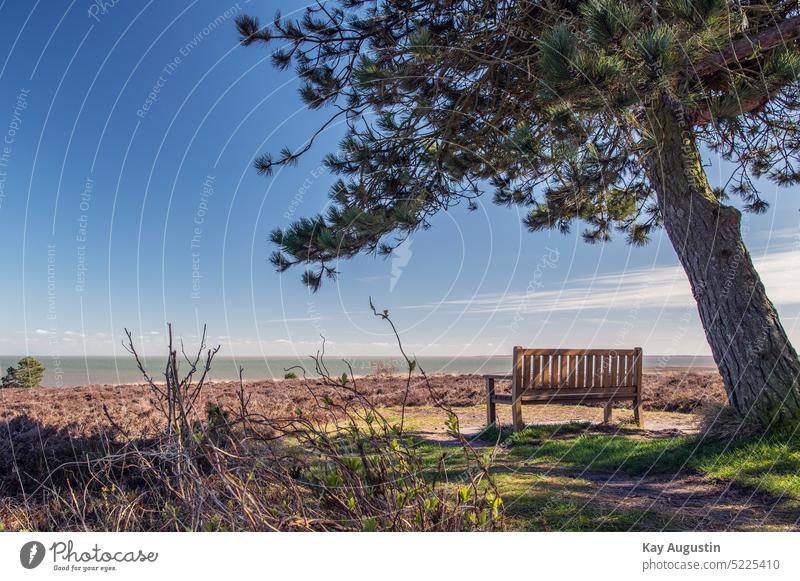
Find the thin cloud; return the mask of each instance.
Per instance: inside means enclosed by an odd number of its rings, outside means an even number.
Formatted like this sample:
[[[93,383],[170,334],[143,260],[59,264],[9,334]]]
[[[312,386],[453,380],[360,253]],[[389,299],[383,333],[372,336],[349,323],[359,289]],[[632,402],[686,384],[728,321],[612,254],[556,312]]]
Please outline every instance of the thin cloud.
[[[685,308],[695,303],[683,269],[679,266],[663,266],[649,269],[636,269],[588,278],[575,279],[563,289],[553,290],[540,290],[501,294],[497,293],[477,295],[471,298],[451,299],[435,303],[407,306],[401,308],[430,310],[448,306],[472,314],[532,313],[598,310],[629,310],[633,307],[646,308]],[[800,304],[800,294],[796,290],[800,285],[800,250],[785,250],[760,257],[755,260],[757,270],[760,274],[769,296],[777,305],[791,305]]]
[[[298,322],[312,322],[326,320],[330,320],[330,317],[316,316],[306,316],[302,317],[291,317],[270,319],[262,320],[262,323],[275,323]]]

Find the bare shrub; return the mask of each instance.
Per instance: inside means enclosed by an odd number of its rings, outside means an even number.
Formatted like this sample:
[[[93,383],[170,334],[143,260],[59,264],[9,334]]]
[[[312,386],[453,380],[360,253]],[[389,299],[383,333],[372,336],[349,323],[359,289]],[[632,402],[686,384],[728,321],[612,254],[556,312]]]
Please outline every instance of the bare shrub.
[[[324,343],[313,359],[317,379],[311,382],[300,368],[301,380],[315,405],[276,417],[252,410],[241,370],[236,404],[224,406],[209,402],[200,410],[198,402],[219,348],[206,348],[205,329],[197,353],[191,357],[173,347],[171,326],[163,383],[156,382],[143,365],[129,331],[125,346],[136,360],[152,394],[152,405],[159,411],[161,429],[147,437],[131,434],[105,409],[113,433],[103,436],[101,452],[46,468],[32,490],[26,485],[16,506],[0,506],[0,520],[13,521],[15,528],[58,530],[230,530],[352,530],[433,531],[489,530],[502,527],[502,504],[489,471],[494,452],[477,453],[460,433],[457,416],[443,403],[436,404],[448,412],[448,430],[460,445],[447,450],[433,449],[404,430],[404,403],[400,421],[391,423],[369,397],[363,395],[352,373],[332,378],[325,363]],[[398,344],[408,365],[406,394],[415,373],[421,375],[436,402],[440,400],[414,359],[407,357],[398,338]],[[386,312],[377,315],[394,327]]]

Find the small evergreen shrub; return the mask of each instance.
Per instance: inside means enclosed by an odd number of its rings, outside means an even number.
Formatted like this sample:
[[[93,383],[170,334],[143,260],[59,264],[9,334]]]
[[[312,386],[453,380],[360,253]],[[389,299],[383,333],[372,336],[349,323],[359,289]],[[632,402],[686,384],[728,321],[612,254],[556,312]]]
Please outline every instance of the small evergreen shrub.
[[[2,388],[32,388],[40,386],[45,370],[44,366],[34,357],[26,356],[19,360],[16,367],[9,367],[1,383]]]

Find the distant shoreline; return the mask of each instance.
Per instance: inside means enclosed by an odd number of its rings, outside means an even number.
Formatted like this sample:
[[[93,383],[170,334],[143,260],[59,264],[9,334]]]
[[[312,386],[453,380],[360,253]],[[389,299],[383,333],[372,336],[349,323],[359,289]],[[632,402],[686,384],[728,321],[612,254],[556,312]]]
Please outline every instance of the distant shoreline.
[[[695,366],[643,367],[644,374],[654,375],[662,374],[715,373],[717,370],[716,366],[697,365]],[[91,387],[101,387],[114,388],[143,385],[146,383],[143,377],[137,380],[118,383],[112,382],[99,382],[53,385],[42,384],[42,388],[49,388],[67,389]],[[395,373],[371,374],[356,374],[351,376],[355,379],[376,378],[385,378],[392,381],[404,379],[407,374],[403,372],[393,372]],[[300,376],[295,380],[289,380],[279,377],[245,377],[244,384],[254,384],[270,382],[276,384],[287,381],[300,381],[304,378]],[[426,373],[427,377],[440,379],[449,378],[460,378],[473,376],[479,379],[482,374],[462,373]],[[238,383],[238,378],[210,378],[207,383],[222,385],[233,383]],[[161,374],[152,374],[155,384],[162,385],[166,382],[160,380]],[[306,379],[312,381],[321,379],[316,373],[307,374]],[[413,375],[413,380],[418,380],[422,377],[416,370]],[[334,374],[330,377],[339,377]]]
[[[126,385],[142,383],[143,379],[133,359],[125,353],[118,356],[66,356],[55,358],[48,356],[37,356],[46,369],[42,385],[48,387],[70,387],[90,385]],[[238,380],[240,366],[244,367],[244,379],[249,382],[257,381],[282,380],[289,369],[301,376],[300,368],[305,369],[308,378],[317,377],[310,357],[219,357],[215,358],[210,376],[211,380],[220,382]],[[508,373],[511,368],[511,354],[507,356],[483,356],[445,357],[421,356],[417,358],[419,366],[429,375],[474,375]],[[405,360],[399,357],[336,356],[330,355],[325,357],[325,363],[331,376],[340,376],[344,373],[357,377],[367,377],[373,375],[402,375],[406,367]],[[645,355],[644,368],[652,372],[714,371],[716,367],[711,356],[679,356]],[[154,379],[163,376],[163,355],[143,358],[148,371]],[[14,365],[20,356],[0,356],[0,367],[5,368]],[[182,368],[187,369],[184,361]]]

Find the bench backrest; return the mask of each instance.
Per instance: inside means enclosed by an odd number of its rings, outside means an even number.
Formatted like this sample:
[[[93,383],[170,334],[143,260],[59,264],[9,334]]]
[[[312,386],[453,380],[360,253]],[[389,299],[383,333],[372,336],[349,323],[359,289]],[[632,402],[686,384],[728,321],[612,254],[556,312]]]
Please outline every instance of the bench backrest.
[[[606,389],[631,388],[640,388],[642,371],[642,348],[626,350],[571,349],[529,349],[515,346],[513,354],[513,381],[518,390],[522,392],[540,389],[557,389],[562,390],[571,388],[595,391]]]

